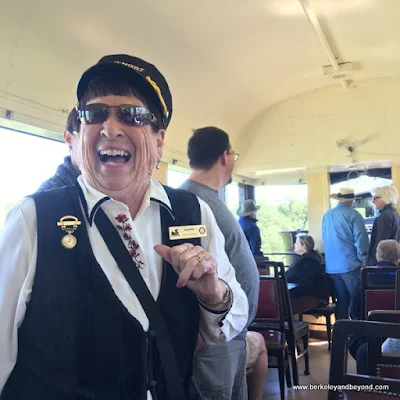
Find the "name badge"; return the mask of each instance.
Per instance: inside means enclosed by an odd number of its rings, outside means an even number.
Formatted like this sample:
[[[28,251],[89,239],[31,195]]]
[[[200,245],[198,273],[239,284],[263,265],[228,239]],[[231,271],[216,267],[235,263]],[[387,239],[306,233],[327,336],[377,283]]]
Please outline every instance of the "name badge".
[[[176,240],[187,239],[207,237],[207,233],[206,226],[204,225],[189,225],[187,226],[177,226],[169,227],[169,236],[170,240]]]

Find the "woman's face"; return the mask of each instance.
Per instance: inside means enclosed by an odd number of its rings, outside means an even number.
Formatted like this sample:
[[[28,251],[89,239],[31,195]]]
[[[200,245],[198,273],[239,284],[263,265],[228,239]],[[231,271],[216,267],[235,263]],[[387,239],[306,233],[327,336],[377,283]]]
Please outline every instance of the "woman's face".
[[[300,240],[301,239],[297,238],[295,243],[294,248],[295,253],[301,255],[305,253],[306,251],[305,247],[304,246]]]
[[[385,205],[384,201],[378,196],[374,196],[373,201],[374,204],[377,210],[382,209]]]
[[[150,178],[159,158],[161,158],[165,131],[153,132],[151,125],[135,127],[119,121],[115,108],[111,110],[109,117],[106,121],[95,124],[88,124],[82,121],[77,149],[81,171],[86,180],[96,189],[111,196],[117,194],[119,198],[132,195],[136,187],[149,184]],[[108,95],[90,100],[87,104],[102,103],[110,106],[133,105],[147,108],[140,100],[133,96],[122,96]]]

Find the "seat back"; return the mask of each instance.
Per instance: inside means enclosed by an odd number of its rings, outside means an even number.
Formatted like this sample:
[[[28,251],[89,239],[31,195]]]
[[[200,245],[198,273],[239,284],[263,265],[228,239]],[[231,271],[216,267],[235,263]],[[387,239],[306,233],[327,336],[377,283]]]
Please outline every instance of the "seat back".
[[[259,275],[261,276],[265,275],[269,275],[269,270],[268,270],[265,268],[258,268]]]
[[[284,269],[284,264],[281,262],[272,261],[270,260],[266,257],[265,256],[263,260],[258,262],[257,265],[259,268],[263,268],[269,270],[271,273],[268,275],[275,276],[275,268],[276,266],[278,273],[282,267],[282,265]]]
[[[329,390],[328,396],[328,400],[349,399],[349,400],[361,398],[374,400],[392,396],[400,396],[400,380],[380,377],[352,374],[347,372],[348,336],[353,335],[380,338],[387,335],[391,337],[400,338],[400,330],[397,324],[377,322],[349,320],[339,320],[334,324],[329,380],[329,384],[334,390]],[[346,385],[358,386],[357,390],[347,390]],[[345,389],[343,390],[336,390],[338,385]]]
[[[283,325],[286,321],[288,330],[286,331],[289,335],[294,333],[294,323],[291,304],[286,277],[285,267],[282,262],[268,261],[263,262],[264,267],[268,269],[273,271],[273,275],[277,286],[275,292],[278,296],[278,305],[282,311],[283,321]],[[259,299],[258,310],[256,318],[265,318],[258,315],[263,313],[266,306],[264,300],[262,300],[260,305],[260,296]],[[260,276],[260,294],[262,290],[261,286],[263,280],[267,280],[265,276]],[[282,332],[285,332],[285,329],[282,329]]]
[[[362,315],[366,320],[369,312],[373,310],[394,310],[396,307],[396,274],[399,268],[395,267],[366,267],[361,269],[361,279]]]
[[[254,256],[255,261],[258,267],[259,263],[261,265],[265,262],[269,260],[269,258],[264,256]]]
[[[395,287],[396,295],[395,293],[396,306],[396,310],[400,310],[400,271],[399,269],[396,273],[396,282]]]
[[[268,265],[269,259],[270,258],[263,256],[254,256],[259,273],[259,275],[272,275],[272,277],[274,273],[272,269],[271,271]]]
[[[258,303],[258,307],[256,315],[256,318],[269,319],[279,319],[280,315],[280,311],[278,291],[279,289],[275,277],[264,275],[266,276],[260,276],[260,286]]]
[[[286,334],[294,336],[294,321],[292,309],[291,301],[289,293],[285,270],[283,263],[279,263],[279,275],[281,279],[281,289],[283,306],[284,318],[287,323],[288,330]]]
[[[385,339],[370,337],[368,340],[368,365],[371,374],[382,377],[400,379],[400,357],[398,357],[398,352],[395,354],[382,353],[381,349],[382,341]],[[368,321],[383,322],[398,324],[400,324],[400,310],[378,310],[376,311],[371,311],[368,316]]]
[[[274,275],[260,275],[260,286],[257,311],[254,322],[260,321],[265,322],[270,322],[278,324],[279,331],[284,332],[284,315],[282,298],[281,287],[281,278],[277,266],[273,266]]]

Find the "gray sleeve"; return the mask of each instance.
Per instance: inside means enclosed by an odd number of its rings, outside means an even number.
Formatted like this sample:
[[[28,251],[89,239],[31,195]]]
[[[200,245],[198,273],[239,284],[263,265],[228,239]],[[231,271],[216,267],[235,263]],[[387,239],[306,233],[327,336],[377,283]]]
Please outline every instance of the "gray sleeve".
[[[255,317],[257,311],[259,292],[259,275],[257,267],[253,257],[251,257],[246,265],[235,265],[236,277],[242,288],[246,294],[248,299],[249,307],[249,318],[246,327],[252,322]]]

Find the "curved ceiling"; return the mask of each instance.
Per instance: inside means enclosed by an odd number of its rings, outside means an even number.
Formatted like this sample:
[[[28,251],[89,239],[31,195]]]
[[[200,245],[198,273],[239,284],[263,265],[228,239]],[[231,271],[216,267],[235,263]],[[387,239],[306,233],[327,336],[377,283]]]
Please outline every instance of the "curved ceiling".
[[[300,93],[331,85],[351,86],[353,81],[397,75],[400,68],[400,0],[202,0],[137,1],[119,0],[99,3],[93,0],[72,0],[65,2],[50,0],[13,0],[3,5],[0,15],[1,34],[0,39],[0,109],[11,108],[13,104],[26,104],[28,115],[40,110],[40,119],[54,121],[53,114],[60,122],[65,116],[61,110],[68,110],[75,104],[75,87],[81,73],[105,54],[126,53],[141,57],[155,64],[167,78],[173,94],[174,114],[167,135],[167,155],[184,162],[187,141],[193,128],[215,124],[230,133],[234,144],[250,139],[252,122],[264,111],[275,104]],[[324,75],[322,67],[332,65],[332,55],[339,63],[351,63],[352,71],[338,71]]]

